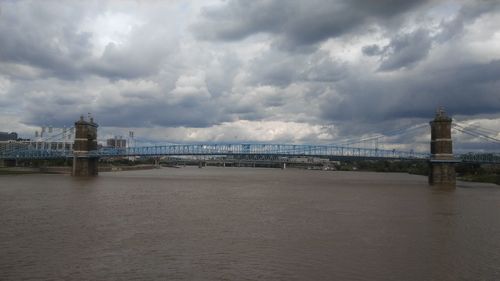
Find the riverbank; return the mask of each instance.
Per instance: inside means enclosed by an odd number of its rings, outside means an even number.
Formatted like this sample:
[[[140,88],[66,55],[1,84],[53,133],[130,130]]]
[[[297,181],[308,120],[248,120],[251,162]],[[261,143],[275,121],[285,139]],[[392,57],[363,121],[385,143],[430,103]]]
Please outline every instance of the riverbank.
[[[39,168],[19,167],[0,167],[0,175],[6,175],[25,174],[31,174],[40,173],[40,169]]]
[[[50,167],[0,167],[0,175],[33,174],[41,173],[44,174],[71,174],[71,167],[65,166],[52,166]],[[131,166],[99,166],[99,172],[116,172],[120,171],[141,170],[146,170],[158,168],[153,165],[144,164],[139,165]]]

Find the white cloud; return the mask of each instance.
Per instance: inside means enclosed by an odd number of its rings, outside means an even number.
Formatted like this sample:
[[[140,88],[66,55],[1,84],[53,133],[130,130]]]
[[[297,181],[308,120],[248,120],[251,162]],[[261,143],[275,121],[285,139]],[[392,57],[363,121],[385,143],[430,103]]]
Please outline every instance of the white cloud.
[[[175,84],[175,87],[167,97],[167,102],[170,104],[177,104],[185,102],[202,102],[208,100],[211,96],[207,88],[205,79],[205,75],[202,71],[195,72],[197,73],[183,75],[178,78]]]
[[[102,55],[107,45],[111,43],[119,46],[125,44],[129,38],[133,30],[134,29],[139,27],[144,24],[144,22],[130,14],[120,13],[109,11],[99,14],[95,17],[87,17],[82,23],[80,27],[80,32],[88,32],[92,34],[93,52],[94,56],[98,56]]]
[[[130,128],[122,129],[118,128],[108,129],[102,132],[106,135],[106,131],[119,132],[123,135],[130,130],[134,131],[136,139],[144,144],[168,141],[172,143],[187,142],[273,142],[300,143],[308,142],[331,143],[334,138],[334,130],[333,126],[312,125],[305,123],[277,121],[255,121],[239,120],[232,122],[224,122],[220,124],[205,128],[188,128],[184,127],[174,128]]]

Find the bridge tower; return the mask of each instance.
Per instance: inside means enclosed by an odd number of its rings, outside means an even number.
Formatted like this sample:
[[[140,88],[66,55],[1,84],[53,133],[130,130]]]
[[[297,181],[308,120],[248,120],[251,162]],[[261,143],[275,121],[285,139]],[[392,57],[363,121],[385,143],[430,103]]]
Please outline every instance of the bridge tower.
[[[455,189],[456,180],[455,171],[455,162],[453,155],[451,133],[451,127],[452,119],[447,116],[443,108],[439,108],[436,113],[435,119],[430,122],[431,130],[431,141],[430,146],[431,150],[429,180],[429,184],[434,186],[437,188],[451,190]]]
[[[73,159],[72,176],[96,176],[98,173],[98,158],[94,156],[89,155],[89,151],[97,150],[97,129],[98,125],[94,122],[93,118],[89,117],[89,121],[85,120],[82,115],[79,120],[75,122],[75,136],[73,148],[73,152],[74,154]]]

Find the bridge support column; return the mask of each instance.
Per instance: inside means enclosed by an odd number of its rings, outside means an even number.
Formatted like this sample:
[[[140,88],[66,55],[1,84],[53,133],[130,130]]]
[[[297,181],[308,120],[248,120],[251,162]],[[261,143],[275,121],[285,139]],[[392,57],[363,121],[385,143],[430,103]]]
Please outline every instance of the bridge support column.
[[[75,122],[75,139],[73,148],[74,152],[72,174],[74,176],[98,176],[98,158],[89,154],[89,151],[97,150],[97,128],[98,126],[91,117],[89,121],[84,120],[83,115],[79,121]]]
[[[431,156],[430,160],[429,183],[431,185],[438,189],[450,190],[454,190],[456,186],[455,164],[456,162],[453,157],[451,133],[451,127],[452,119],[448,117],[442,108],[437,111],[435,119],[430,122],[431,130]]]

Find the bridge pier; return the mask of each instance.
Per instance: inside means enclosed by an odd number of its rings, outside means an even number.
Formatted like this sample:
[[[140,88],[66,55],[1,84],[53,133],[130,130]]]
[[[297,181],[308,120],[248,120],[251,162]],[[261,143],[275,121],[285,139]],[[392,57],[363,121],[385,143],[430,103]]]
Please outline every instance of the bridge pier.
[[[431,130],[431,152],[429,178],[428,177],[429,184],[438,189],[449,190],[454,190],[456,187],[456,182],[455,165],[456,161],[453,156],[451,133],[451,127],[452,119],[448,117],[442,108],[437,111],[435,119],[430,122]]]
[[[160,168],[160,157],[155,157],[154,160],[154,167],[156,168]]]
[[[97,150],[97,129],[98,125],[94,122],[92,117],[89,121],[84,120],[83,116],[81,116],[79,121],[75,122],[75,138],[73,147],[74,151],[72,172],[72,176],[98,176],[98,158],[89,154],[89,151]]]

